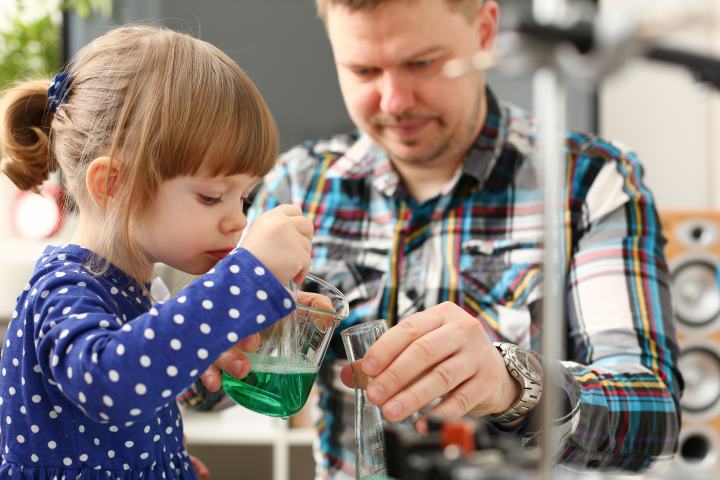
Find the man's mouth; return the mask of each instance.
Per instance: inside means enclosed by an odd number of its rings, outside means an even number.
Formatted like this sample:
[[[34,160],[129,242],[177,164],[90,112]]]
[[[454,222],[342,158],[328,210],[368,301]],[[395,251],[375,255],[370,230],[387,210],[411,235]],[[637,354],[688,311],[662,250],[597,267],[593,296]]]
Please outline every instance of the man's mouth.
[[[420,133],[430,122],[430,120],[425,120],[423,121],[410,123],[406,123],[394,125],[385,125],[384,128],[388,130],[398,137],[403,138],[414,136]]]
[[[226,257],[229,253],[229,252],[233,250],[232,248],[226,248],[228,249],[224,249],[212,251],[208,251],[207,253],[212,256],[219,260],[221,260]]]

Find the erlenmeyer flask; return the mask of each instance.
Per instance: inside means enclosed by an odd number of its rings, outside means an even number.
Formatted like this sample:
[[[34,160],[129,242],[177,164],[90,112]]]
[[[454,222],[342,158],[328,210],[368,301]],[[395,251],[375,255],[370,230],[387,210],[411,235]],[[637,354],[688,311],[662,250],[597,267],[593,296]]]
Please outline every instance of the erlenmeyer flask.
[[[379,320],[361,324],[344,330],[341,334],[348,359],[351,365],[355,382],[355,437],[356,459],[356,479],[386,478],[387,468],[384,433],[383,428],[388,423],[418,435],[416,425],[421,416],[419,412],[414,413],[406,419],[400,422],[390,422],[384,418],[380,407],[369,402],[364,388],[372,379],[361,372],[361,362],[367,351],[377,339],[389,329],[385,320]]]

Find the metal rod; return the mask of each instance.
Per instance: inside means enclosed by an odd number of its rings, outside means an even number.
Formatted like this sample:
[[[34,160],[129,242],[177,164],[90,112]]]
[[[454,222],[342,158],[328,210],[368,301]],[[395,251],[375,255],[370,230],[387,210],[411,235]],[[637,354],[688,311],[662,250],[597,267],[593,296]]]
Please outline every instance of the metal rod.
[[[564,317],[564,305],[563,232],[564,156],[564,140],[561,128],[564,123],[565,96],[555,72],[549,69],[541,69],[536,72],[533,82],[534,112],[538,122],[537,153],[542,175],[542,192],[544,204],[544,267],[542,333],[542,354],[548,358],[563,359]],[[559,441],[553,433],[552,424],[560,415],[560,399],[558,389],[553,387],[553,381],[549,371],[545,371],[543,385],[543,395],[540,407],[542,431],[542,460],[538,474],[541,479],[551,479],[554,452],[552,448]]]
[[[541,167],[544,208],[544,272],[543,295],[542,354],[548,358],[563,359],[564,331],[564,301],[565,287],[563,263],[563,213],[565,145],[562,129],[565,115],[565,93],[560,83],[556,72],[548,68],[542,68],[536,72],[533,81],[533,97],[534,113],[538,122],[537,147],[538,162]],[[549,370],[544,374],[543,397],[540,405],[542,435],[541,439],[542,457],[537,474],[541,480],[550,480],[552,476],[555,447],[559,441],[552,426],[560,415],[560,392],[555,388]],[[565,14],[565,2],[561,0],[533,0],[534,17],[538,23],[547,24]]]

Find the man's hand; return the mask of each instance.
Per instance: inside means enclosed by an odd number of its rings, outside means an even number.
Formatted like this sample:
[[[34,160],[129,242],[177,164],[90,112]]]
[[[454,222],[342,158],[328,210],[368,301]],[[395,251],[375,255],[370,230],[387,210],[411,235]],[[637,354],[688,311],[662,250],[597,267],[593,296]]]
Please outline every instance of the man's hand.
[[[200,378],[206,388],[212,392],[219,390],[222,385],[222,375],[221,370],[240,380],[249,374],[251,365],[249,360],[242,352],[251,353],[258,349],[260,342],[259,334],[255,334],[242,340],[221,355],[203,374]]]
[[[372,403],[383,406],[383,414],[389,421],[400,421],[439,397],[446,398],[428,414],[437,417],[479,416],[501,413],[518,400],[521,392],[519,383],[508,373],[501,356],[483,329],[479,321],[454,304],[447,302],[406,318],[379,338],[364,357],[360,367],[365,375],[373,378],[367,386],[367,397]],[[342,382],[354,388],[352,372],[347,364],[341,373]],[[422,419],[418,430],[426,430],[426,420]]]

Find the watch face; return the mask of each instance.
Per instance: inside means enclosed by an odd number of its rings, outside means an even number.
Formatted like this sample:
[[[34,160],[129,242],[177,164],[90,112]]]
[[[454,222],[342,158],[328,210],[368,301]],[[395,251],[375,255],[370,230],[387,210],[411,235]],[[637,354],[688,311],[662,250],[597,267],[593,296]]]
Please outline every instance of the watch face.
[[[516,348],[513,353],[516,366],[523,375],[533,381],[539,382],[541,379],[539,374],[542,370],[540,363],[531,353],[524,349]]]

